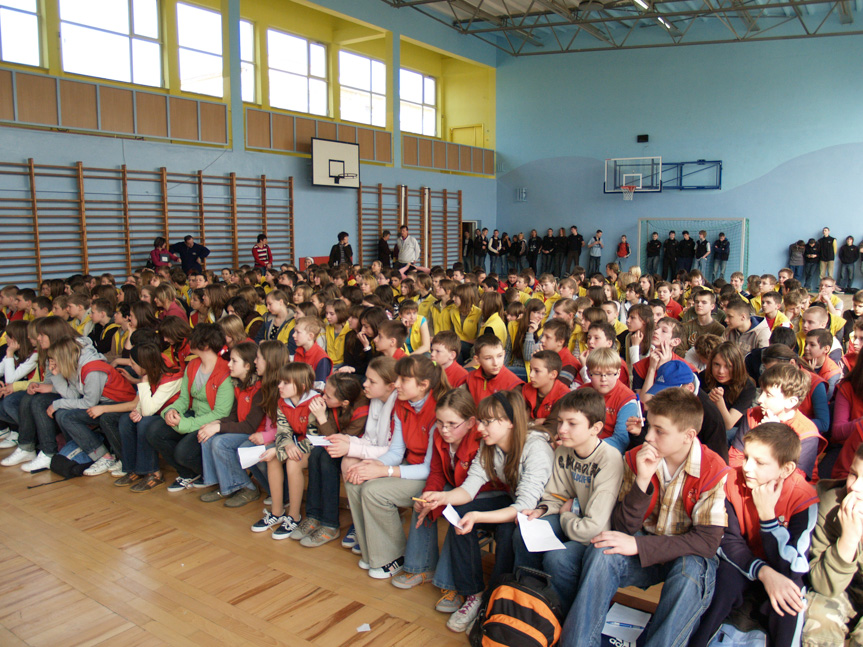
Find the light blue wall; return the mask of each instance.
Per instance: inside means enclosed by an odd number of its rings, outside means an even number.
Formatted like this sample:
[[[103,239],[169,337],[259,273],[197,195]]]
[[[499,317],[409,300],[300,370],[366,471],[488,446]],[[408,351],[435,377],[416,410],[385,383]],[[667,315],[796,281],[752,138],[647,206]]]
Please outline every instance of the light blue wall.
[[[822,225],[829,225],[837,238],[852,235],[861,240],[860,209],[857,188],[863,175],[863,119],[859,118],[863,97],[863,36],[568,55],[500,60],[497,73],[498,149],[503,170],[498,179],[498,228],[511,231],[578,224],[583,234],[601,227],[611,242],[626,234],[631,242],[637,240],[638,218],[748,218],[751,226],[749,272],[775,271],[787,262],[787,245],[798,238],[819,237]],[[724,162],[723,190],[636,195],[632,203],[602,192],[604,158],[656,155],[668,162],[718,158]],[[527,188],[528,202],[515,203],[515,188]],[[636,134],[650,134],[650,144],[636,144]],[[611,245],[606,246],[606,255],[611,261]]]

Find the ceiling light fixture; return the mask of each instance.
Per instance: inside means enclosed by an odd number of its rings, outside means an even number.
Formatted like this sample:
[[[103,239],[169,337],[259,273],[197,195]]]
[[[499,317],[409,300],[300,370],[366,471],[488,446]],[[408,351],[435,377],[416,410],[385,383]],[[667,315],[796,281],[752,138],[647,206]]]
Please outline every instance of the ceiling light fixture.
[[[668,29],[672,29],[672,26],[667,20],[660,16],[658,19],[659,22]]]
[[[644,10],[648,10],[649,8],[648,4],[643,0],[633,0],[634,3],[639,6]]]

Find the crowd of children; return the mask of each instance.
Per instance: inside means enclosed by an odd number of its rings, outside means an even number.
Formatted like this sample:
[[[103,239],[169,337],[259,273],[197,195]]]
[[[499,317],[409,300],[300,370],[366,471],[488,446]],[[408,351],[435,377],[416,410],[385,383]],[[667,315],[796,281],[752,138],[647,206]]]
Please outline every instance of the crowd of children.
[[[31,473],[51,468],[54,457],[77,447],[89,477],[110,473],[116,486],[141,494],[167,483],[165,466],[175,473],[168,492],[200,490],[200,501],[239,508],[266,496],[263,514],[250,529],[312,548],[340,539],[370,576],[405,590],[428,583],[442,590],[436,605],[452,631],[467,631],[476,620],[484,594],[498,577],[525,565],[549,572],[565,613],[561,645],[599,645],[606,612],[618,587],[664,585],[645,645],[709,645],[724,625],[765,630],[770,645],[863,645],[863,550],[863,364],[856,361],[863,342],[863,291],[844,309],[829,275],[812,295],[790,267],[772,274],[707,281],[701,269],[682,269],[671,279],[611,263],[589,276],[577,264],[566,277],[514,268],[499,275],[468,267],[388,270],[377,261],[370,266],[249,267],[184,272],[167,264],[133,273],[119,287],[111,274],[44,280],[37,291],[9,285],[0,290],[2,373],[0,384],[0,448],[13,450],[0,463]],[[565,550],[529,552],[517,524],[518,513],[548,520]],[[438,521],[448,504],[461,518],[438,543]],[[484,576],[481,545],[494,537],[493,577]],[[338,515],[343,486],[353,522],[343,536]],[[259,461],[245,470],[239,456],[252,453]],[[412,514],[406,533],[401,512]]]

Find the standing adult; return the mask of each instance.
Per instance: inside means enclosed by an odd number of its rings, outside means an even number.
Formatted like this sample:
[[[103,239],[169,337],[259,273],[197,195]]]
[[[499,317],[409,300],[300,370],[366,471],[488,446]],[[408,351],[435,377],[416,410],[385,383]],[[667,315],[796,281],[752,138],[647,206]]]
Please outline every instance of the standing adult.
[[[601,256],[604,245],[602,241],[602,230],[597,230],[594,236],[588,244],[589,256],[588,275],[588,279],[595,274],[600,273],[601,263]]]
[[[256,245],[253,246],[252,253],[255,269],[260,269],[262,273],[265,270],[273,266],[273,257],[271,249],[267,243],[267,235],[263,233],[258,235]]]
[[[677,270],[683,269],[690,273],[693,263],[695,256],[695,242],[690,236],[689,231],[685,230],[682,233],[683,238],[678,242]]]
[[[724,232],[720,232],[716,241],[714,241],[713,248],[714,261],[713,266],[713,282],[720,278],[724,280],[727,264],[730,254],[730,242],[726,237]],[[802,265],[802,254],[801,256],[801,267]]]
[[[201,263],[211,252],[208,248],[195,242],[193,236],[189,235],[184,237],[183,242],[177,243],[171,246],[170,251],[174,253],[180,257],[181,265],[184,272],[188,273],[193,270],[200,272],[203,270]]]
[[[473,264],[474,271],[478,268],[485,270],[485,258],[487,251],[488,244],[487,233],[488,232],[487,228],[475,230],[473,250],[474,257]]]
[[[465,230],[463,235],[462,246],[462,263],[466,265],[473,257],[473,240],[469,231]]]
[[[394,252],[397,259],[396,269],[400,269],[403,267],[409,267],[416,264],[420,255],[420,247],[418,241],[409,234],[409,229],[406,225],[402,225],[399,230],[400,236],[395,245]]]
[[[542,240],[538,235],[537,230],[533,229],[527,243],[527,254],[528,264],[535,274],[538,274],[538,259],[542,244]]]
[[[565,228],[560,227],[555,242],[555,251],[553,257],[554,275],[560,277],[564,276],[563,270],[568,253],[568,239]]]
[[[338,233],[338,243],[332,246],[329,256],[329,265],[332,267],[343,265],[351,266],[353,263],[352,249],[349,243],[349,234],[343,231]]]
[[[818,241],[820,256],[820,278],[828,277],[833,278],[834,264],[837,248],[836,239],[830,235],[830,228],[824,227],[822,231],[822,238]]]
[[[662,248],[662,244],[659,240],[659,236],[657,232],[653,232],[651,235],[651,240],[648,241],[646,245],[646,268],[647,274],[652,276],[658,274],[660,255]]]
[[[517,272],[519,272],[527,267],[528,249],[528,245],[523,232],[519,232],[516,239],[513,244],[515,250],[514,254],[515,258],[515,268]]]
[[[668,238],[664,241],[663,246],[662,280],[670,281],[674,279],[676,270],[678,253],[678,242],[676,239],[676,232],[672,230],[668,232]]]
[[[848,293],[853,292],[853,286],[855,270],[855,266],[860,257],[860,251],[852,236],[848,236],[845,243],[839,250],[840,272],[838,284],[842,291]]]
[[[493,232],[492,236],[488,243],[489,265],[489,273],[495,273],[499,272],[499,265],[501,249],[501,240],[499,234],[499,230],[495,229]]]
[[[800,239],[789,246],[789,266],[792,270],[793,274],[793,278],[804,284],[804,256],[806,245],[802,239]]]
[[[574,268],[579,265],[581,251],[584,245],[584,238],[579,234],[576,226],[571,226],[567,242],[567,254],[565,270],[565,274],[570,275]]]
[[[543,237],[540,252],[541,258],[542,260],[540,273],[553,273],[553,257],[555,249],[555,240],[553,228],[548,228],[546,236]]]
[[[382,230],[381,237],[378,242],[377,259],[381,264],[382,268],[391,268],[392,251],[389,247],[388,242],[391,234],[389,230]]]

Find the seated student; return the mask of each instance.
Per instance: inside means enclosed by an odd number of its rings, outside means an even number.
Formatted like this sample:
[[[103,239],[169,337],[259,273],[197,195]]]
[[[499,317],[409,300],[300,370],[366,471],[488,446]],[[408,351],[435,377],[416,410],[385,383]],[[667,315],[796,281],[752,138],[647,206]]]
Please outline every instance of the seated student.
[[[721,337],[713,334],[707,334],[696,338],[695,344],[685,353],[684,359],[697,373],[703,371],[707,368],[710,356],[717,347],[723,342]]]
[[[110,353],[112,349],[115,336],[120,333],[120,326],[114,322],[114,309],[111,304],[107,299],[97,299],[92,302],[90,316],[93,324],[93,328],[89,335],[88,335],[97,351],[105,356]]]
[[[81,294],[73,294],[67,297],[67,309],[69,316],[69,322],[79,335],[84,337],[88,336],[92,330],[94,325],[91,319],[90,312],[90,298]]]
[[[453,576],[456,593],[464,599],[462,606],[450,616],[446,627],[455,632],[466,631],[477,616],[485,584],[477,530],[484,529],[495,534],[496,553],[491,582],[504,573],[512,572],[514,562],[512,540],[517,512],[536,508],[552,470],[553,451],[544,431],[529,426],[524,398],[516,391],[496,393],[482,400],[478,406],[479,427],[482,443],[461,486],[448,491],[423,492],[422,496],[430,510],[452,504],[461,517],[461,527],[450,526],[441,556],[454,565]],[[478,497],[478,491],[490,481],[494,488],[505,490],[492,496]]]
[[[563,396],[570,392],[570,388],[558,379],[562,366],[559,354],[549,350],[543,350],[534,354],[531,363],[531,373],[529,383],[522,386],[522,394],[527,402],[529,418],[537,425],[543,426],[549,433],[550,437],[555,438],[558,418],[555,405]]]
[[[544,273],[539,278],[538,284],[538,289],[534,292],[533,297],[542,301],[545,307],[545,320],[550,317],[552,309],[556,302],[560,300],[560,296],[557,292],[557,283],[555,278],[552,274]]]
[[[852,296],[851,308],[842,312],[842,317],[846,322],[843,331],[843,339],[848,340],[849,344],[853,336],[853,332],[855,324],[863,315],[863,290],[859,290]],[[37,314],[34,307],[34,315]]]
[[[296,324],[295,315],[296,310],[290,302],[290,298],[286,292],[277,289],[269,293],[266,298],[266,307],[269,314],[253,340],[257,343],[267,340],[277,340],[287,344]],[[192,325],[196,325],[193,320]]]
[[[257,337],[258,332],[263,325],[263,319],[255,308],[255,304],[249,301],[246,297],[240,295],[231,298],[227,303],[225,312],[229,315],[233,314],[237,316],[241,319],[247,337],[253,340]]]
[[[665,316],[678,320],[682,312],[681,305],[672,299],[672,284],[662,281],[656,285],[657,298],[662,304],[665,310]]]
[[[632,389],[639,394],[642,401],[646,402],[652,397],[649,392],[654,383],[659,367],[672,360],[682,359],[675,352],[682,342],[683,328],[679,321],[668,317],[663,317],[656,325],[651,340],[651,352],[632,366]]]
[[[605,401],[593,388],[587,387],[567,394],[558,402],[559,422],[556,432],[560,444],[555,451],[551,477],[535,510],[521,510],[530,519],[541,517],[549,521],[557,537],[564,543],[566,550],[531,553],[526,550],[518,529],[513,538],[515,566],[527,566],[553,574],[552,584],[560,599],[564,612],[568,612],[578,590],[583,555],[595,535],[610,528],[610,520],[623,477],[623,462],[620,454],[598,438],[605,419]]]
[[[385,321],[379,325],[377,335],[374,339],[375,349],[383,355],[397,360],[407,355],[404,350],[405,341],[408,331],[404,324],[397,320]]]
[[[477,404],[486,397],[500,391],[508,391],[522,384],[522,381],[504,366],[504,349],[499,338],[491,334],[486,334],[479,337],[473,347],[474,357],[480,367],[469,373],[465,385]]]
[[[740,350],[744,355],[754,349],[766,347],[769,343],[770,330],[764,318],[751,315],[750,305],[739,299],[732,299],[725,308],[726,318],[726,330],[722,338],[738,345]]]
[[[163,319],[169,316],[175,316],[181,319],[185,319],[187,315],[185,309],[181,304],[178,299],[176,291],[170,283],[161,283],[156,289],[153,296],[153,302],[159,312],[159,318]]]
[[[191,352],[189,341],[192,330],[186,319],[170,316],[163,319],[159,327],[159,333],[162,339],[165,358],[168,365],[175,366],[184,371]],[[235,334],[238,339],[230,341],[232,346],[243,341],[249,341],[244,331]],[[220,324],[228,320],[230,316],[223,319]],[[228,343],[227,334],[225,343]],[[235,316],[235,320],[240,318]]]
[[[452,331],[441,331],[436,334],[431,342],[430,358],[443,369],[452,388],[458,388],[466,382],[468,377],[468,372],[455,361],[461,349],[459,337]]]
[[[617,339],[615,335],[615,329],[608,323],[602,322],[597,324],[591,325],[587,333],[587,342],[586,357],[596,350],[602,348],[614,349],[617,343]],[[628,388],[630,383],[628,367],[622,357],[620,360],[620,368],[619,379],[622,384]],[[586,363],[582,368],[579,375],[578,382],[582,384],[587,384],[590,380]],[[583,361],[586,355],[582,355]]]
[[[452,322],[452,312],[455,307],[452,301],[452,295],[458,284],[454,281],[443,276],[433,285],[433,292],[435,300],[431,310],[431,327],[436,333],[441,331],[453,329]]]
[[[706,647],[729,613],[743,603],[745,598],[754,597],[760,615],[765,616],[769,645],[798,645],[804,618],[804,578],[809,569],[807,556],[812,532],[816,523],[818,498],[814,487],[805,481],[805,476],[797,467],[800,450],[799,437],[786,425],[774,422],[762,424],[751,429],[744,439],[745,463],[730,472],[726,485],[728,527],[720,545],[715,592],[711,603],[690,640],[689,647]],[[762,586],[752,586],[757,580]]]
[[[38,383],[45,366],[39,366],[38,353],[35,346],[35,323],[18,320],[8,323],[5,330],[6,340],[5,356],[0,364],[0,381],[3,385],[0,392],[0,426],[7,427],[0,434],[0,449],[13,448],[17,446],[20,403],[31,380]]]
[[[193,330],[190,340],[190,348],[197,358],[188,363],[180,386],[180,397],[161,414],[162,422],[157,421],[148,427],[146,436],[149,443],[177,472],[178,476],[168,488],[168,492],[178,492],[187,489],[203,487],[201,480],[203,469],[201,449],[196,432],[204,425],[228,416],[234,403],[234,387],[229,377],[230,370],[226,362],[218,355],[225,343],[224,335],[217,324],[200,323]]]
[[[564,321],[557,319],[552,319],[546,323],[541,336],[541,345],[543,350],[549,350],[559,354],[562,364],[558,379],[568,387],[572,387],[573,383],[579,385],[578,379],[583,364],[570,352],[567,344],[570,337],[570,330]]]
[[[685,352],[693,347],[697,338],[707,334],[722,336],[726,328],[714,318],[713,311],[716,304],[716,294],[704,288],[693,292],[693,301],[692,312],[694,316],[683,324],[683,337],[680,350]]]
[[[630,309],[626,321],[628,332],[623,347],[625,352],[621,353],[630,368],[649,353],[655,324],[652,311],[646,303],[633,305]]]
[[[355,306],[349,318],[349,324],[352,328],[357,327],[346,337],[345,348],[345,363],[339,370],[343,372],[353,372],[360,377],[364,375],[369,362],[381,353],[375,350],[374,341],[378,334],[378,326],[389,320],[386,311],[380,307],[371,307]]]
[[[861,577],[863,573],[863,552],[860,548],[863,535],[863,445],[856,449],[847,471],[847,476],[841,480],[826,480],[818,482],[817,491],[820,498],[817,523],[813,533],[809,559],[811,588],[806,597],[806,618],[803,630],[803,644],[836,647],[863,644],[863,623],[861,619],[863,592]]]
[[[805,346],[803,358],[811,369],[827,383],[827,395],[828,401],[832,401],[836,386],[842,376],[842,371],[836,363],[829,356],[834,337],[827,329],[816,329],[805,333]]]
[[[416,301],[406,299],[400,304],[399,313],[399,317],[407,332],[404,344],[406,354],[426,354],[430,351],[431,338],[427,321],[425,317],[419,318],[419,306]]]
[[[836,280],[829,276],[821,277],[819,284],[819,290],[814,302],[822,304],[831,315],[837,317],[841,317],[842,300],[834,293],[836,286]]]
[[[68,297],[64,295],[56,296],[52,301],[52,313],[54,317],[58,317],[64,321],[68,322],[70,318],[68,310]],[[20,312],[21,316],[16,319],[23,319],[23,311],[16,311],[9,319],[11,320],[15,320],[15,314]]]
[[[611,529],[592,538],[583,558],[578,593],[566,619],[560,641],[561,647],[598,646],[607,611],[619,587],[632,585],[644,588],[663,582],[660,600],[647,631],[646,645],[683,645],[712,599],[717,562],[716,553],[727,524],[724,489],[728,468],[720,457],[699,442],[696,435],[702,421],[702,408],[696,396],[680,388],[662,390],[647,403],[649,428],[645,444],[626,453],[623,481],[611,519]]]
[[[38,318],[50,316],[52,315],[52,307],[50,298],[43,296],[39,296],[33,301],[32,310],[34,318]]]
[[[608,323],[613,327],[619,348],[624,342],[628,330],[625,324],[619,320],[621,310],[619,302],[610,300],[603,303],[600,307],[606,315]]]
[[[721,413],[727,431],[736,426],[740,418],[754,403],[756,396],[756,385],[746,372],[744,358],[737,345],[730,342],[721,342],[710,355],[705,370],[698,375],[701,386]]]
[[[841,360],[843,352],[842,346],[838,339],[835,338],[836,333],[844,326],[844,323],[837,323],[837,318],[830,315],[822,305],[814,305],[805,310],[801,316],[800,329],[797,338],[798,352],[801,357],[804,356],[806,335],[813,330],[822,329],[827,329],[834,337],[828,356],[838,364]]]
[[[757,401],[759,405],[748,410],[740,420],[729,450],[729,464],[734,468],[744,463],[744,437],[749,430],[764,422],[782,422],[794,430],[801,439],[801,450],[798,466],[812,483],[818,480],[817,459],[826,447],[827,442],[812,421],[799,412],[799,405],[809,392],[810,384],[809,373],[793,364],[779,363],[765,370],[760,379],[761,393]]]
[[[848,338],[847,352],[843,356],[840,365],[844,375],[850,374],[856,364],[860,352],[863,347],[863,317],[859,317],[854,321],[851,334]],[[863,289],[857,293],[863,294]]]
[[[509,335],[505,319],[503,298],[497,292],[489,291],[485,291],[480,299],[481,321],[478,331],[480,335],[490,333],[495,334],[506,348],[509,339]]]
[[[26,322],[32,321],[35,315],[32,311],[33,304],[37,297],[36,292],[32,289],[26,288],[18,291],[15,296],[14,305],[15,314],[21,313],[20,317],[16,315],[9,320],[22,320]]]
[[[791,327],[790,319],[780,310],[783,303],[783,298],[781,294],[775,291],[771,291],[764,294],[762,298],[761,311],[768,326],[771,332],[778,327]]]
[[[602,395],[606,404],[605,422],[599,437],[623,453],[629,444],[629,434],[627,430],[627,420],[633,416],[639,416],[639,407],[634,393],[619,380],[621,368],[619,356],[610,348],[598,348],[591,353],[587,360],[587,373],[591,382],[581,388],[592,388]]]
[[[323,329],[321,321],[314,317],[303,317],[298,319],[295,327],[293,337],[297,347],[292,361],[308,364],[312,369],[314,374],[314,388],[322,390],[327,379],[332,372],[333,362],[327,354],[316,342]]]
[[[477,336],[481,313],[478,303],[480,298],[476,285],[464,283],[454,288],[452,295],[453,308],[450,313],[451,329],[455,331],[461,341],[462,349],[460,355],[461,364],[467,362],[471,354],[472,346]]]

